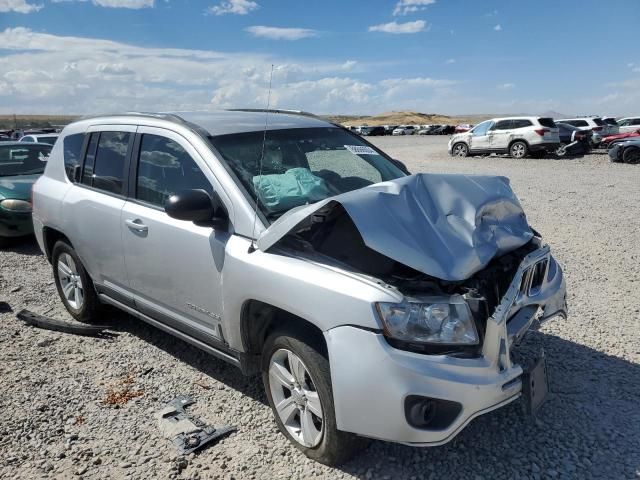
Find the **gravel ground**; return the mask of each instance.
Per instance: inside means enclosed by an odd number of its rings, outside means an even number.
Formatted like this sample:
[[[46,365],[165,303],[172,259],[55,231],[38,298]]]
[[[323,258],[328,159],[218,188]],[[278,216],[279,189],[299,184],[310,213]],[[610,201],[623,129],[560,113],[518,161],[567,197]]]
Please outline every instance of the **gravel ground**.
[[[238,478],[413,478],[507,479],[514,478],[640,478],[640,296],[638,290],[640,279],[640,166],[610,164],[605,155],[595,154],[572,160],[515,160],[499,157],[452,159],[446,155],[446,138],[440,137],[374,138],[375,143],[407,164],[412,171],[488,173],[508,176],[525,207],[531,224],[543,234],[567,272],[570,319],[552,321],[526,339],[528,349],[544,347],[548,355],[552,394],[535,421],[523,416],[518,402],[474,420],[454,441],[444,447],[417,449],[375,441],[364,453],[337,470],[309,461],[278,434],[258,377],[244,378],[237,370],[151,327],[114,311],[105,319],[117,326],[113,339],[92,339],[27,328],[10,313],[0,314],[0,478]],[[0,253],[0,300],[8,300],[15,312],[24,307],[59,318],[69,318],[58,299],[49,266],[33,241],[18,243]],[[159,434],[153,415],[163,403],[180,394],[190,394],[198,400],[191,410],[213,424],[236,424],[238,432],[195,455],[182,456]],[[111,406],[105,403],[112,392],[140,392],[124,406]]]

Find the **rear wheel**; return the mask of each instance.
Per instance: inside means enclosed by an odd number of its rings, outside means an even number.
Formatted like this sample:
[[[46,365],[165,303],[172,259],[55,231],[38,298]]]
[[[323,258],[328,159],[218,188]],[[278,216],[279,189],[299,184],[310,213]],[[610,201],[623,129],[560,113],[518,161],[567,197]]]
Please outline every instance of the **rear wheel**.
[[[528,147],[526,143],[522,141],[517,141],[512,143],[509,149],[510,156],[516,159],[520,159],[525,158],[528,152]]]
[[[556,156],[561,158],[566,156],[567,152],[566,146],[565,144],[561,144],[556,148],[554,152]]]
[[[461,142],[460,143],[456,143],[452,148],[452,156],[467,157],[469,153],[469,151],[468,147],[465,143]]]
[[[70,245],[63,241],[58,241],[54,246],[52,253],[52,260],[54,280],[60,297],[67,311],[77,320],[84,323],[94,323],[98,320],[99,312],[101,306],[93,285],[92,281],[75,251]]]
[[[623,162],[632,164],[636,164],[640,163],[640,149],[636,148],[628,148],[624,151],[623,156]]]
[[[268,338],[263,351],[262,374],[265,390],[279,429],[294,445],[310,458],[326,465],[338,465],[346,461],[365,445],[365,441],[352,434],[337,430],[331,383],[329,363],[318,347],[311,345],[301,337],[281,331]]]

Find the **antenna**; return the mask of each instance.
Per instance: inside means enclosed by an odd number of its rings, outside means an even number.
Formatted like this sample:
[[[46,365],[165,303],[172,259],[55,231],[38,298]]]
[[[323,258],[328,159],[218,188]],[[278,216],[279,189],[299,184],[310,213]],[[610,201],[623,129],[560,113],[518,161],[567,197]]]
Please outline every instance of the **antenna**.
[[[259,178],[258,187],[262,179],[263,163],[266,145],[266,139],[268,124],[268,119],[270,104],[270,98],[271,94],[274,65],[272,63],[270,73],[267,106],[265,112],[265,122],[261,152],[259,164],[259,172],[258,176]],[[258,199],[258,188],[256,188],[256,194],[254,216],[251,240],[251,244],[248,250],[248,253],[252,253],[256,250],[255,233],[257,218],[259,197]]]

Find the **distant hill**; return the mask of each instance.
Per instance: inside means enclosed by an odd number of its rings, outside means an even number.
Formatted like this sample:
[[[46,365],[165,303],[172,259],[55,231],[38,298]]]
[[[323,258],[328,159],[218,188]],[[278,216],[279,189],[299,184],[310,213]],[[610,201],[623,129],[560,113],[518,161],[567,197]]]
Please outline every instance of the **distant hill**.
[[[0,114],[0,129],[12,129],[16,127],[21,129],[31,127],[45,127],[62,125],[66,125],[79,117],[72,115],[16,115],[14,118],[14,115]]]
[[[423,113],[411,111],[394,111],[368,116],[333,115],[325,117],[334,122],[348,126],[363,125],[397,125],[406,124],[410,125],[449,124],[470,123],[475,124],[492,116],[486,115],[451,116],[434,113]]]

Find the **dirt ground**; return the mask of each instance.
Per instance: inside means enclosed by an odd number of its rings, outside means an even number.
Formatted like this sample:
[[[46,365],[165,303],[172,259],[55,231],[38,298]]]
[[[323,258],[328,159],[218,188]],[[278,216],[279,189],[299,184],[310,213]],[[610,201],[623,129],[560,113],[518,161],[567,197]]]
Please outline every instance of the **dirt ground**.
[[[519,402],[475,419],[454,441],[442,447],[418,449],[374,441],[367,450],[341,468],[331,469],[307,460],[277,432],[258,377],[243,377],[237,370],[164,333],[121,314],[113,313],[105,321],[115,325],[111,339],[86,338],[28,328],[14,317],[22,307],[59,318],[68,318],[55,292],[51,268],[33,241],[19,242],[0,252],[0,299],[9,302],[14,312],[0,313],[0,478],[211,478],[240,479],[309,478],[408,479],[429,478],[494,479],[555,478],[640,478],[640,241],[640,166],[610,163],[603,153],[572,159],[514,160],[502,157],[450,158],[446,152],[447,137],[377,137],[372,140],[415,172],[477,173],[508,176],[523,204],[531,225],[543,235],[564,269],[568,284],[569,319],[550,321],[526,340],[534,348],[544,347],[549,361],[551,394],[536,420],[523,416]],[[180,394],[190,394],[198,401],[192,410],[215,425],[236,425],[239,431],[199,453],[182,457],[160,434],[152,415],[167,401]],[[108,399],[113,391],[132,396],[125,405],[110,405]]]

